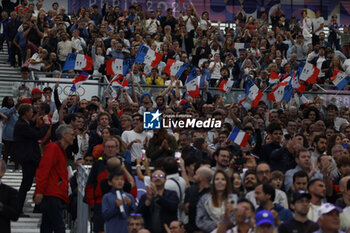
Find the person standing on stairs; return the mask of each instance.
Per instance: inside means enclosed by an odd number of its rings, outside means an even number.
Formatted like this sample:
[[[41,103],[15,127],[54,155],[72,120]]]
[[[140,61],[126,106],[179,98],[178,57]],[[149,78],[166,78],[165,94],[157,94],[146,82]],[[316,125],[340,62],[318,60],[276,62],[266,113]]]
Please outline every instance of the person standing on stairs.
[[[4,160],[0,159],[0,228],[2,233],[10,233],[11,231],[11,225],[10,221],[17,221],[18,217],[17,202],[17,190],[16,190],[9,186],[1,182],[1,179],[4,175],[6,171],[6,164]]]
[[[16,158],[22,167],[22,174],[23,176],[18,196],[18,208],[21,217],[30,217],[23,213],[23,207],[26,197],[27,193],[32,186],[35,175],[36,170],[40,162],[41,156],[40,148],[37,141],[45,136],[50,127],[48,116],[41,117],[37,118],[36,124],[31,122],[33,115],[33,109],[32,105],[28,104],[21,104],[18,110],[19,115],[19,119],[16,123],[14,129],[14,146],[13,146],[15,158]],[[43,122],[45,124],[40,128],[36,127]]]
[[[40,205],[42,212],[42,221],[40,229],[40,233],[47,233],[51,232],[60,233],[65,233],[65,225],[63,217],[63,211],[65,204],[69,203],[68,190],[68,181],[67,160],[66,150],[68,146],[72,145],[75,138],[74,128],[70,125],[62,124],[56,130],[56,136],[58,141],[49,143],[46,147],[36,173],[36,189],[34,195],[34,201],[36,205]]]

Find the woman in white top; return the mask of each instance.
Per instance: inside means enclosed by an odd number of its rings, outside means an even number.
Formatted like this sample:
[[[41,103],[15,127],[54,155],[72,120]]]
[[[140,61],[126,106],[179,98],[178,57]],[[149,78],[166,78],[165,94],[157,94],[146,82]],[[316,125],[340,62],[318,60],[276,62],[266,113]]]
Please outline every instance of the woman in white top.
[[[216,83],[221,77],[220,71],[223,66],[223,64],[220,59],[220,54],[218,53],[217,52],[214,56],[214,61],[210,62],[209,67],[209,71],[210,69],[211,75],[210,86],[213,87],[214,87]]]
[[[33,55],[30,59],[30,63],[28,67],[28,68],[32,70],[40,71],[43,66],[45,66],[45,62],[44,60],[47,56],[48,55],[48,51],[46,49],[40,48],[39,49],[38,53],[33,54]]]
[[[202,196],[199,201],[197,205],[196,224],[200,230],[206,233],[213,231],[217,226],[218,223],[221,222],[221,216],[224,214],[228,197],[231,192],[231,186],[230,181],[228,176],[225,172],[221,170],[217,170],[214,175],[213,181],[211,187],[211,192]]]
[[[78,53],[83,53],[84,51],[85,46],[86,48],[86,43],[84,39],[79,36],[79,32],[78,29],[74,29],[72,33],[72,39],[71,39],[75,46],[77,54]]]

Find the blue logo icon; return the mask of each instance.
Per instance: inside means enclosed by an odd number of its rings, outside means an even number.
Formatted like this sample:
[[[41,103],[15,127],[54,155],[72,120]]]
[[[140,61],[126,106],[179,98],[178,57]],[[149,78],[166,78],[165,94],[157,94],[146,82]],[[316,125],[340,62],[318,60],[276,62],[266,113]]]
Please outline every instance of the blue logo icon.
[[[156,112],[144,112],[143,119],[144,119],[143,128],[146,129],[160,129],[161,127],[161,117],[160,119],[161,114],[158,109]]]

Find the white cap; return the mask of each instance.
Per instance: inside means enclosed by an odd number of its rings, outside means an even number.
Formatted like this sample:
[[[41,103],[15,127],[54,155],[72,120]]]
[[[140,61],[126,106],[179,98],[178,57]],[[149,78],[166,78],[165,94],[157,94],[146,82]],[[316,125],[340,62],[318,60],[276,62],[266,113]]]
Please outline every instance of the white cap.
[[[318,210],[318,219],[324,214],[328,214],[330,212],[334,210],[336,210],[340,213],[342,213],[342,209],[330,203],[325,203],[321,205]]]

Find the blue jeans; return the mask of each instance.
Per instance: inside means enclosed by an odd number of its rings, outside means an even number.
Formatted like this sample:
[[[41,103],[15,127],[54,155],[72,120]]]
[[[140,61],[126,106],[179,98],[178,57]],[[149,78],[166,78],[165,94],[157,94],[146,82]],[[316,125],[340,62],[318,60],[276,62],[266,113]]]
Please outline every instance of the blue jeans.
[[[43,200],[40,206],[42,211],[42,221],[40,231],[40,233],[65,233],[65,226],[63,218],[63,211],[65,204],[63,200],[57,197],[49,196],[44,196]]]

